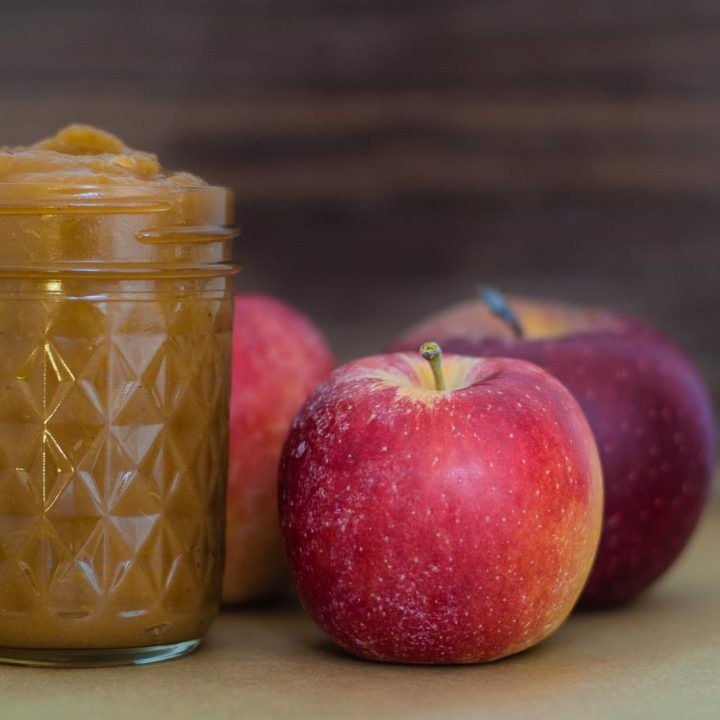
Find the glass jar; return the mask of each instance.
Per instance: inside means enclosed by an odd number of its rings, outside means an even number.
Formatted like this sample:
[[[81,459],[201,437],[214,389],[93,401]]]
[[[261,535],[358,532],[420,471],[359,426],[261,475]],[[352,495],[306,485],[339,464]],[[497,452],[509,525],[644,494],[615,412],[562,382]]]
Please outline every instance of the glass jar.
[[[221,592],[232,313],[232,195],[227,189],[207,186],[171,187],[164,185],[74,187],[0,183],[0,661],[36,665],[104,665],[153,662],[186,654],[197,647],[217,611]]]

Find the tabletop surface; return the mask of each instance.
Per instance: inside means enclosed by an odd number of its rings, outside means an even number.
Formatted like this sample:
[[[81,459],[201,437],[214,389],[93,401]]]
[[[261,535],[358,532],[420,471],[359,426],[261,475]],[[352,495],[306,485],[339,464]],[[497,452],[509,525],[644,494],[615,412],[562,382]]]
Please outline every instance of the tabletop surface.
[[[534,649],[489,665],[450,667],[400,666],[359,661],[334,648],[296,605],[223,612],[202,648],[191,657],[152,666],[80,670],[65,670],[0,667],[0,720],[31,719],[65,720],[136,718],[187,720],[226,718],[343,718],[445,718],[539,718],[591,720],[595,718],[720,718],[720,574],[718,564],[720,541],[720,506],[717,502],[707,514],[689,549],[667,577],[634,605],[610,612],[576,613],[555,635]]]

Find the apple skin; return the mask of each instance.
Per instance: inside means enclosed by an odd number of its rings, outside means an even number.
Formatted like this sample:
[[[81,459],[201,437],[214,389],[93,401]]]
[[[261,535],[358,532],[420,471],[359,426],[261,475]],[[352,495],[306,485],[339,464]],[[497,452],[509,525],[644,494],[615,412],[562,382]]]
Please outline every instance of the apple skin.
[[[494,660],[533,646],[558,628],[570,612],[586,580],[597,548],[602,511],[602,477],[594,439],[580,408],[564,387],[543,370],[523,361],[446,357],[444,365],[448,391],[435,391],[428,363],[416,353],[379,356],[354,361],[340,368],[316,389],[295,418],[283,451],[280,469],[280,518],[286,554],[300,598],[312,617],[334,642],[355,655],[374,660],[416,663],[468,663]]]
[[[430,331],[446,350],[477,356],[491,355],[526,359],[548,370],[570,390],[584,410],[597,441],[603,467],[605,486],[604,526],[597,558],[579,605],[589,608],[612,607],[629,601],[655,582],[674,562],[690,538],[706,502],[713,472],[716,433],[710,400],[697,371],[681,351],[655,330],[637,321],[600,310],[591,310],[515,298],[508,301],[528,334],[518,339],[479,299],[447,310],[416,326],[392,345],[396,349],[415,347],[416,340]]]
[[[283,443],[294,414],[315,386],[329,374],[334,366],[333,357],[323,337],[307,318],[283,302],[268,296],[247,294],[236,296],[234,321],[227,504],[226,551],[223,597],[225,603],[245,602],[269,595],[281,589],[289,581],[282,551],[277,513],[277,469]]]

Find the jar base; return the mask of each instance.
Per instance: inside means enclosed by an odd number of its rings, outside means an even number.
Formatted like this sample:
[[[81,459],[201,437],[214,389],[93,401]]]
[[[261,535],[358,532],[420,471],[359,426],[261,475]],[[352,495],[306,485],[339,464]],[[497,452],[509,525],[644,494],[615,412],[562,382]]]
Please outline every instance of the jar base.
[[[127,648],[105,649],[57,649],[11,648],[0,647],[0,663],[25,666],[42,667],[104,667],[126,665],[145,665],[181,657],[193,652],[201,644],[201,638],[172,644]]]

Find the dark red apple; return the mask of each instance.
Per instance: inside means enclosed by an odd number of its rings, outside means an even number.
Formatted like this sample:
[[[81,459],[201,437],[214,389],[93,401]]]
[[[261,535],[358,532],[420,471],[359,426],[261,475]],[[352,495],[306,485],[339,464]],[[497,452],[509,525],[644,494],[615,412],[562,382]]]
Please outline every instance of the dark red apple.
[[[580,603],[589,607],[611,606],[630,600],[660,577],[678,556],[693,532],[708,494],[713,469],[715,432],[710,401],[697,371],[683,353],[668,340],[644,324],[600,310],[590,310],[513,298],[503,307],[503,300],[492,294],[488,298],[496,313],[481,299],[446,310],[417,325],[394,343],[393,349],[408,349],[428,335],[436,337],[446,350],[478,356],[522,357],[548,370],[571,391],[583,409],[594,432],[600,452],[605,480],[604,527],[597,559]]]
[[[587,578],[597,546],[601,521],[602,481],[597,451],[590,429],[575,400],[559,382],[539,368],[523,361],[445,357],[444,382],[417,353],[369,357],[339,368],[317,388],[296,416],[283,451],[280,472],[280,519],[287,558],[302,602],[320,627],[342,648],[368,659],[416,663],[466,663],[493,660],[530,647],[557,629],[571,610]]]
[[[224,603],[235,603],[249,601],[281,589],[288,579],[282,552],[277,514],[277,470],[282,445],[293,417],[312,390],[333,369],[333,357],[321,334],[305,316],[279,300],[266,296],[249,294],[236,296],[233,341],[232,390],[230,408],[230,440],[227,506],[226,555],[223,595]]]

